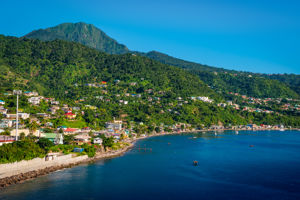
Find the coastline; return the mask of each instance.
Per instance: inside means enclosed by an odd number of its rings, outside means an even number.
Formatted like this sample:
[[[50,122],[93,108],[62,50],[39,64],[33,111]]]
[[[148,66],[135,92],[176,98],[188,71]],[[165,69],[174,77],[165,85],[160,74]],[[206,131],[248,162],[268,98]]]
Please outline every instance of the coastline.
[[[219,131],[245,131],[245,129],[220,129],[218,130],[195,130],[175,132],[162,133],[158,134],[153,134],[142,137],[137,138],[127,141],[129,145],[123,148],[117,150],[113,150],[106,152],[97,154],[93,157],[82,160],[82,161],[59,165],[55,166],[47,167],[40,169],[31,171],[24,173],[19,173],[19,174],[3,178],[0,179],[0,189],[2,189],[15,184],[22,183],[25,181],[30,180],[36,178],[40,176],[43,176],[62,169],[70,168],[81,164],[92,163],[100,160],[114,158],[122,155],[134,147],[135,143],[140,140],[145,139],[152,137],[170,135],[190,133],[204,132]],[[249,130],[252,131],[263,131],[267,130],[274,131],[273,129],[259,129],[257,130]],[[299,132],[299,129],[284,129],[287,130],[298,130]],[[275,131],[279,131],[277,128]]]

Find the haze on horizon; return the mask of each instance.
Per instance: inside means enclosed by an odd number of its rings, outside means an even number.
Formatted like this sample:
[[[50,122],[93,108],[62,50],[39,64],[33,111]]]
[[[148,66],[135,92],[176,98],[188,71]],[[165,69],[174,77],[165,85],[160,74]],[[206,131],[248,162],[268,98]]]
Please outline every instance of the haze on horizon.
[[[0,34],[20,37],[36,29],[51,27],[66,22],[84,22],[95,25],[120,43],[124,44],[131,50],[148,52],[154,50],[179,58],[186,60],[223,68],[263,73],[291,73],[300,74],[300,60],[299,56],[300,50],[300,2],[295,0],[278,1],[258,0],[247,1],[229,0],[175,0],[171,2],[164,0],[141,1],[135,0],[102,0],[98,1],[94,0],[81,1],[77,0],[51,1],[44,1],[30,0],[26,1],[11,0],[2,3]]]

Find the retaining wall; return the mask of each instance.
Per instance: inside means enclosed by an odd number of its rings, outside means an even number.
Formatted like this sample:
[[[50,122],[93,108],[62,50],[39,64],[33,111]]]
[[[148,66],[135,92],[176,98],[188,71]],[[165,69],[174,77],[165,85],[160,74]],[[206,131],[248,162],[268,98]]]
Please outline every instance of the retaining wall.
[[[65,155],[56,157],[52,160],[50,160],[46,161],[45,158],[37,158],[30,160],[26,161],[24,160],[19,162],[4,164],[0,164],[0,179],[32,171],[37,170],[43,169],[49,167],[64,165],[81,162],[85,160],[89,157],[87,155],[75,157],[77,156],[73,154],[67,154],[69,155]]]

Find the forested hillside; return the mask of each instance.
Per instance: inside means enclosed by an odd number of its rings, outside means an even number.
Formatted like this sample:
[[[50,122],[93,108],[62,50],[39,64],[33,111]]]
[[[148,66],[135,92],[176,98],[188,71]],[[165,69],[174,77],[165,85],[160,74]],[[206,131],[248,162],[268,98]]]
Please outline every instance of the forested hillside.
[[[187,123],[199,128],[215,124],[234,125],[251,123],[278,124],[283,123],[294,127],[299,125],[299,117],[297,113],[286,114],[282,115],[274,112],[271,114],[238,110],[230,106],[224,108],[219,106],[217,102],[226,102],[221,94],[217,93],[200,80],[199,77],[177,67],[167,65],[142,56],[132,54],[110,55],[74,42],[58,40],[46,42],[24,38],[7,37],[0,35],[0,91],[3,99],[7,104],[10,111],[15,110],[14,96],[4,96],[5,92],[17,89],[37,91],[46,97],[54,97],[62,102],[75,106],[96,106],[97,112],[87,108],[84,117],[89,126],[97,126],[92,119],[97,119],[97,123],[102,127],[114,117],[121,118],[129,122],[142,123],[149,127],[161,124],[173,125],[178,122]],[[211,104],[197,100],[195,96],[206,96],[213,100]],[[39,110],[35,107],[30,109],[30,113],[44,112],[48,109]],[[21,108],[26,108],[26,105],[21,103]]]
[[[259,97],[285,97],[298,98],[300,94],[300,75],[269,75],[246,72],[241,72],[233,70],[229,70],[221,68],[212,67],[175,58],[159,52],[153,51],[146,53],[136,53],[150,58],[158,61],[162,63],[179,67],[184,69],[200,77],[200,79],[209,85],[217,91],[223,92],[227,93],[228,92],[240,93],[248,96]]]
[[[125,45],[120,44],[116,41],[105,34],[104,32],[92,25],[80,22],[78,23],[64,23],[57,26],[45,29],[41,29],[33,31],[24,37],[31,38],[37,38],[43,41],[52,41],[56,39],[78,42],[82,44],[110,54],[119,54],[128,53],[129,51]]]
[[[147,58],[130,54],[118,55],[109,55],[87,47],[78,43],[57,40],[49,42],[43,42],[39,40],[33,40],[25,38],[19,38],[0,36],[0,48],[1,80],[1,89],[11,89],[19,87],[26,89],[37,89],[40,93],[61,97],[67,96],[66,91],[74,89],[74,85],[83,85],[89,83],[98,83],[102,81],[113,83],[116,79],[128,82],[135,82],[142,79],[144,80],[143,88],[138,89],[143,90],[149,88],[159,90],[170,93],[170,95],[180,95],[184,97],[194,95],[204,95],[217,97],[218,96],[210,89],[196,76],[175,67],[169,66]]]

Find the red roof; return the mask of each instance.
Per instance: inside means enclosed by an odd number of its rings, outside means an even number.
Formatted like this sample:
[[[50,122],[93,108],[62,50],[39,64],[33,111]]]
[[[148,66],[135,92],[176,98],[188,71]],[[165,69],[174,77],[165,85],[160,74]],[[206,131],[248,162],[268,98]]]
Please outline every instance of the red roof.
[[[63,131],[65,132],[74,132],[78,130],[73,128],[72,128],[68,128]]]
[[[64,115],[69,116],[70,116],[77,115],[69,112]]]

